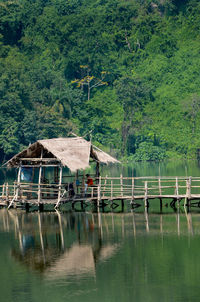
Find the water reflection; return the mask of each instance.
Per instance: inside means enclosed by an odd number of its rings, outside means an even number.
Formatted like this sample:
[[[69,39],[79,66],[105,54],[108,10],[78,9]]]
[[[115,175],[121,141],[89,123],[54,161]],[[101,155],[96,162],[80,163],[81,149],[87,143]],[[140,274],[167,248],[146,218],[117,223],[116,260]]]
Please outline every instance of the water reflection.
[[[80,276],[83,274],[95,274],[95,266],[98,261],[106,260],[109,257],[117,250],[118,244],[110,244],[108,238],[109,231],[108,224],[105,217],[100,214],[96,215],[92,214],[72,213],[65,215],[58,212],[49,214],[45,213],[27,213],[16,211],[9,211],[1,209],[0,214],[0,219],[2,223],[0,227],[4,232],[14,232],[15,238],[18,243],[11,251],[12,256],[18,261],[26,265],[30,268],[44,274],[45,276],[54,278],[56,277],[72,275]],[[104,233],[102,226],[103,222],[106,227],[106,231]]]
[[[123,214],[103,213],[61,213],[57,211],[56,213],[27,213],[15,210],[8,211],[3,208],[0,212],[0,231],[14,234],[15,242],[11,247],[11,255],[17,262],[26,266],[30,269],[41,273],[44,277],[49,279],[70,277],[75,276],[80,278],[87,274],[95,277],[97,264],[108,260],[119,252],[124,242],[134,238],[137,245],[136,237],[145,236],[159,235],[162,245],[167,235],[179,236],[192,236],[196,234],[200,234],[200,214],[195,214],[188,213],[186,209],[182,213],[178,207],[176,214],[150,214],[146,211],[143,213],[135,213],[135,212]]]

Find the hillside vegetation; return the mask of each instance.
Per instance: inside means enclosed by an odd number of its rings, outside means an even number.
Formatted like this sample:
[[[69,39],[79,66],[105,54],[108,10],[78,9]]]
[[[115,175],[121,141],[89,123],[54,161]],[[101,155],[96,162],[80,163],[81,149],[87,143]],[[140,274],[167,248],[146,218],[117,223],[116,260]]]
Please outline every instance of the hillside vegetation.
[[[98,141],[99,145],[119,157],[129,157],[136,160],[155,160],[167,157],[196,157],[200,144],[200,4],[198,0],[72,0],[17,0],[9,1],[1,0],[0,5],[0,159],[8,158],[29,144],[38,139],[66,136],[71,130],[82,136],[90,133],[94,142]]]

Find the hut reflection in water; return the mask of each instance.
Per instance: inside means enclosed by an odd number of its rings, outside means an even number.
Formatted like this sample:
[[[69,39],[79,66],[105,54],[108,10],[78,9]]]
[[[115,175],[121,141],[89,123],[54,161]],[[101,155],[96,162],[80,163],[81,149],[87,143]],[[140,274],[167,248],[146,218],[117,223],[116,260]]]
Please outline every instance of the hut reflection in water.
[[[165,236],[170,233],[180,236],[192,236],[200,232],[200,228],[197,226],[200,216],[199,214],[191,214],[186,211],[181,214],[179,210],[174,214],[160,214],[160,215],[144,213],[122,213],[118,214],[110,213],[63,213],[58,212],[52,213],[27,213],[15,210],[9,211],[2,209],[0,212],[0,231],[5,232],[14,233],[15,237],[15,243],[11,251],[11,255],[18,261],[22,263],[31,269],[40,272],[46,278],[57,278],[75,276],[80,278],[87,273],[95,277],[96,266],[99,262],[103,261],[115,255],[123,245],[123,241],[127,239],[136,238],[141,235],[151,235],[160,234],[161,242],[163,242]]]

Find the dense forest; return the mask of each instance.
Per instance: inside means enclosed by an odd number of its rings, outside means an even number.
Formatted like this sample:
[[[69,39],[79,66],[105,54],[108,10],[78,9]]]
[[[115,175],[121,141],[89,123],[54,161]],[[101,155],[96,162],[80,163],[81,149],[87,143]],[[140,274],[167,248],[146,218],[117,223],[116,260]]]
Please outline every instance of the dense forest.
[[[200,2],[195,0],[30,0],[0,0],[0,161],[4,160],[38,139],[66,136],[72,131],[80,135],[92,138],[93,142],[120,158],[128,158],[136,160],[158,160],[181,157],[195,158],[200,148]]]

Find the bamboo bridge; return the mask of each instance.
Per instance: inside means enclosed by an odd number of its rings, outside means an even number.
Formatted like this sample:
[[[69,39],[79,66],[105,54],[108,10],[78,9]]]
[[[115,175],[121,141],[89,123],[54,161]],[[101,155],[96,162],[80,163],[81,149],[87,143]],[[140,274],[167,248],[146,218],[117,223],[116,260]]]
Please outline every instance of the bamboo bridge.
[[[191,206],[191,205],[200,207],[200,177],[178,177],[174,176],[170,177],[124,177],[121,175],[118,177],[110,177],[108,176],[96,178],[97,184],[88,187],[86,192],[83,183],[78,185],[74,182],[72,191],[68,182],[64,184],[54,184],[15,182],[13,185],[6,183],[0,186],[0,205],[8,208],[12,207],[23,206],[26,208],[33,206],[37,206],[42,210],[47,205],[51,205],[55,208],[58,208],[64,204],[68,203],[74,206],[75,203],[79,202],[83,205],[95,204],[99,208],[105,206],[109,206],[118,205],[115,203],[121,201],[122,207],[126,203],[131,205],[132,208],[143,206],[148,209],[154,199],[160,202],[161,209],[164,201],[168,200],[172,207],[181,202],[186,206]]]
[[[21,206],[27,209],[32,206],[36,206],[42,211],[46,205],[51,205],[56,209],[67,203],[73,206],[80,201],[82,209],[89,205],[94,205],[98,208],[106,206],[117,207],[120,201],[123,209],[125,203],[130,204],[132,208],[138,207],[143,205],[147,210],[153,200],[159,200],[161,209],[163,205],[163,200],[168,199],[172,207],[184,200],[184,205],[191,206],[191,205],[200,206],[200,177],[180,177],[176,176],[168,177],[155,176],[149,177],[125,177],[121,175],[118,177],[100,176],[100,164],[121,164],[118,160],[83,138],[72,134],[75,137],[71,137],[39,140],[29,146],[24,150],[12,157],[9,161],[4,164],[8,168],[18,168],[18,173],[17,180],[12,184],[6,183],[0,186],[0,205],[7,208]],[[87,181],[85,173],[90,166],[90,162],[96,165],[96,169],[91,186]]]

